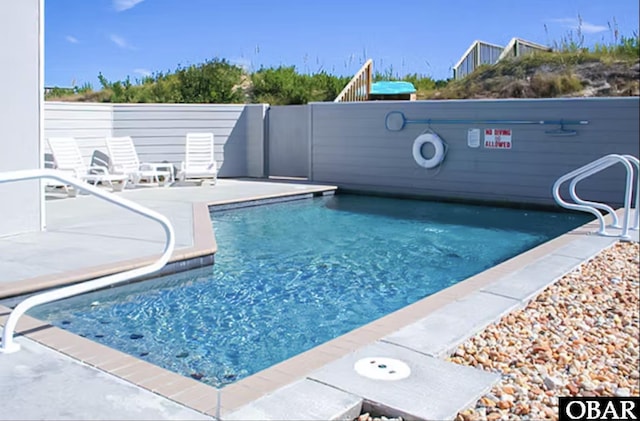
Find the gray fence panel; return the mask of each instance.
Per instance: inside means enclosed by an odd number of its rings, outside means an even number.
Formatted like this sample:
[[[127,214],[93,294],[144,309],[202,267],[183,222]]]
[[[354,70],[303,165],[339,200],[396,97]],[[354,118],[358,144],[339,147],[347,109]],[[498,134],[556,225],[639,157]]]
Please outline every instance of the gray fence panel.
[[[246,176],[246,140],[245,105],[189,104],[114,104],[114,113],[113,130],[114,136],[132,136],[141,161],[152,162],[168,161],[179,167],[184,159],[186,135],[189,132],[210,132],[214,134],[215,156],[221,177]]]
[[[344,188],[373,192],[442,198],[550,205],[554,203],[551,193],[552,185],[559,176],[609,153],[639,154],[638,98],[578,98],[574,99],[429,101],[408,102],[312,103],[312,181],[335,184]],[[432,124],[431,128],[441,136],[449,147],[444,162],[436,169],[427,170],[417,165],[412,156],[413,140],[427,128],[426,124],[410,124],[397,133],[385,129],[385,115],[391,111],[402,111],[408,119],[521,120],[589,120],[589,125],[567,127],[579,131],[575,137],[550,136],[544,132],[557,127],[501,124]],[[604,171],[580,183],[578,191],[585,199],[600,200],[618,204],[622,202],[624,186],[624,170],[619,166]],[[506,128],[512,130],[512,149],[506,150],[471,148],[467,145],[467,133],[469,128]]]
[[[270,176],[291,177],[308,177],[309,173],[309,107],[304,105],[293,105],[289,106],[271,106],[268,113],[268,170]]]
[[[254,177],[258,178],[265,177],[265,123],[268,106],[265,104],[254,104],[252,105],[247,105],[245,109],[246,139],[246,150],[247,154],[246,161],[246,175],[250,177]]]

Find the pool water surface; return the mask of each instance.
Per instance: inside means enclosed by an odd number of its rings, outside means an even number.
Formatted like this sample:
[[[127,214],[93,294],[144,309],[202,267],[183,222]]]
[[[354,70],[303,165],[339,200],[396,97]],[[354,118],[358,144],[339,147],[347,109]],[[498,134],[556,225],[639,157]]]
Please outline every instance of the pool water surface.
[[[245,208],[211,212],[218,249],[214,266],[91,293],[38,307],[30,311],[30,315],[168,369],[216,386],[232,383],[325,342],[437,292],[583,224],[591,219],[582,215],[351,195],[337,195]]]

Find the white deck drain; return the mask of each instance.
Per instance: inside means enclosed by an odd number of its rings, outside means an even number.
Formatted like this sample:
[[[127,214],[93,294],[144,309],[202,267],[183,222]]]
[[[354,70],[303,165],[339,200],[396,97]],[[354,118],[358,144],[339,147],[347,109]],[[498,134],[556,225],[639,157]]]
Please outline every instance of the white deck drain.
[[[375,380],[386,380],[390,381],[399,380],[409,377],[411,371],[409,366],[405,363],[396,359],[381,357],[372,357],[358,360],[354,366],[355,371],[360,375]]]

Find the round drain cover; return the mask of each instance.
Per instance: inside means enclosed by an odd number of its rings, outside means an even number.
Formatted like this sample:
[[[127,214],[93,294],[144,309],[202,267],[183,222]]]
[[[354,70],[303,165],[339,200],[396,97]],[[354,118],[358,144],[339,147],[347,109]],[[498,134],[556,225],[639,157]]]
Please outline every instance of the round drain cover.
[[[396,359],[381,357],[371,357],[362,359],[356,362],[354,366],[355,371],[360,375],[375,380],[400,380],[408,377],[411,372],[410,367],[405,363]]]

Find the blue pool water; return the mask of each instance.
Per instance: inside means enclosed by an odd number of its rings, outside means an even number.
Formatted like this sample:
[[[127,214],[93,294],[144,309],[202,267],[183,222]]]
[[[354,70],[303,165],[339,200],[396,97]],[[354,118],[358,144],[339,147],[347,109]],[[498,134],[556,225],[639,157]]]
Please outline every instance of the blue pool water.
[[[227,384],[252,374],[417,301],[586,222],[590,219],[578,215],[359,196],[341,195],[211,213],[219,249],[215,266],[89,294],[35,308],[30,314],[53,324],[166,368],[213,385]]]

